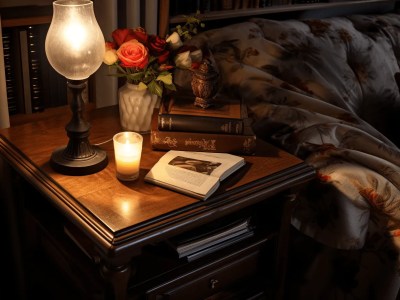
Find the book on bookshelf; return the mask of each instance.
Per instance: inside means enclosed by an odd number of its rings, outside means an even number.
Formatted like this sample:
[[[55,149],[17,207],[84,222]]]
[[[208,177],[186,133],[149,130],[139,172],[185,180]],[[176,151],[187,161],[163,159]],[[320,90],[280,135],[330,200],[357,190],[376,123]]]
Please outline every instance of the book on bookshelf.
[[[186,15],[195,14],[197,10],[200,10],[201,0],[191,1],[170,0],[169,5],[170,14],[173,15],[179,15],[181,14]]]
[[[30,70],[29,43],[28,38],[28,34],[26,29],[22,29],[19,31],[20,53],[21,65],[23,88],[24,103],[25,113],[29,114],[33,112],[32,109],[31,89]]]
[[[212,227],[206,226],[183,234],[174,238],[167,240],[167,245],[177,254],[178,258],[186,258],[190,261],[201,257],[207,254],[217,251],[253,235],[254,231],[250,223],[250,218],[244,218],[222,223]]]
[[[225,153],[208,153],[185,151],[180,151],[170,150],[162,156],[144,177],[144,181],[154,184],[185,194],[201,200],[206,200],[218,189],[220,182],[245,165],[245,161],[243,157],[238,156]]]
[[[234,8],[233,5],[233,0],[221,0],[221,9],[224,10],[230,10]]]
[[[158,111],[155,110],[152,117],[150,139],[151,145],[154,150],[180,150],[189,151],[212,152],[216,152],[236,154],[252,155],[255,153],[256,143],[256,136],[248,122],[245,123],[243,134],[231,134],[209,133],[196,132],[176,131],[162,131],[158,129]]]
[[[67,104],[67,94],[66,79],[55,71],[50,65],[47,59],[45,52],[44,41],[48,30],[49,24],[37,24],[33,25],[19,26],[5,28],[2,33],[2,38],[5,45],[4,50],[7,91],[7,95],[9,114],[27,114],[42,111],[48,107],[53,107]]]
[[[260,0],[259,3],[259,8],[262,8],[267,7],[272,5],[272,0]]]
[[[4,38],[0,39],[0,128],[6,128],[10,127],[9,115],[9,107],[10,107],[7,100],[7,84],[5,76],[6,72],[6,67],[4,51],[3,43],[3,39]],[[3,36],[2,29],[2,27],[0,27],[0,36]],[[1,22],[1,14],[0,16],[0,24]]]
[[[158,129],[164,131],[178,131],[197,132],[214,133],[243,134],[244,125],[248,117],[246,105],[239,99],[234,99],[222,94],[216,96],[214,105],[206,109],[201,108],[194,105],[195,96],[189,92],[180,92],[163,101],[160,106],[158,118]]]
[[[69,103],[67,97],[68,90],[67,87],[67,79],[62,75],[57,72],[50,64],[47,58],[45,51],[44,43],[48,30],[50,24],[42,24],[38,25],[35,25],[36,29],[36,34],[37,56],[39,68],[40,81],[42,100],[45,108],[56,107],[66,105]]]
[[[17,78],[16,71],[14,67],[16,59],[18,52],[13,49],[15,40],[14,36],[14,32],[9,28],[4,28],[2,31],[3,53],[4,57],[4,63],[6,82],[6,91],[8,106],[8,110],[10,115],[15,114],[22,110],[22,103],[18,100],[23,98],[18,94],[19,89],[18,89],[17,85],[20,81]]]

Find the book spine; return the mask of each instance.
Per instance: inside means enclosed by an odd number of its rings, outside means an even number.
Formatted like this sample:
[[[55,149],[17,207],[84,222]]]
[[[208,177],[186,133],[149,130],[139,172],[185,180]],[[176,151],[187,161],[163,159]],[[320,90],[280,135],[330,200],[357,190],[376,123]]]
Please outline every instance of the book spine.
[[[24,101],[25,113],[29,114],[32,113],[31,91],[30,78],[29,54],[28,45],[29,47],[27,31],[23,29],[19,32],[20,48],[20,52],[21,56],[20,56],[22,68],[22,77],[23,87]]]
[[[233,0],[221,0],[221,4],[222,10],[228,10],[233,9]]]
[[[67,79],[56,71],[50,64],[47,58],[45,51],[45,41],[46,37],[50,24],[42,24],[40,25],[36,25],[38,32],[38,40],[36,43],[38,50],[39,57],[40,63],[40,73],[42,84],[41,83],[44,107],[48,108],[66,105],[71,102],[68,102],[68,96]]]
[[[174,150],[189,151],[212,152],[223,152],[227,153],[251,155],[255,153],[256,139],[255,135],[238,135],[222,134],[202,133],[186,132],[166,131],[152,130],[150,137],[152,148],[158,150]]]
[[[199,117],[195,117],[175,115],[159,114],[158,117],[158,129],[162,131],[179,131],[194,132],[213,133],[236,134],[242,134],[244,125],[242,120],[223,118]]]
[[[0,37],[1,35],[0,44],[0,128],[6,128],[10,127],[9,108],[8,103],[6,75],[6,63],[3,45],[4,36],[2,30],[1,26],[0,29]],[[0,16],[0,24],[1,22],[1,14]]]
[[[40,47],[41,41],[39,35],[39,26],[28,26],[26,30],[27,34],[29,66],[30,85],[31,97],[31,106],[32,112],[44,111],[44,102],[42,72],[42,62],[40,58]]]
[[[2,32],[3,51],[4,57],[4,63],[6,83],[6,90],[9,114],[11,115],[15,114],[19,112],[18,101],[18,96],[16,82],[18,82],[15,72],[15,51],[12,51],[13,47],[13,35],[10,28],[5,28]]]

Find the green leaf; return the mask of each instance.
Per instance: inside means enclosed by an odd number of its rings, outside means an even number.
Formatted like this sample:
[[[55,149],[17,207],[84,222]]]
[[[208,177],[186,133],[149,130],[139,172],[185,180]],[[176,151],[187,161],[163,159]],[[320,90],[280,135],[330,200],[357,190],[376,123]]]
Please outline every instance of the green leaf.
[[[138,84],[138,90],[144,90],[148,88],[148,87],[145,83],[141,82]]]
[[[167,73],[165,74],[161,73],[161,74],[157,76],[156,80],[159,81],[160,81],[167,85],[171,85],[172,83],[172,79],[173,81],[172,75],[171,73]]]
[[[163,90],[163,86],[159,84],[154,80],[148,84],[148,88],[151,93],[154,94],[155,94],[161,98],[162,96]]]
[[[164,85],[165,88],[171,91],[176,91],[177,90],[175,85],[173,84],[169,85]]]
[[[140,73],[135,73],[127,74],[126,76],[128,80],[136,81],[140,81],[143,77],[144,73],[142,72],[138,72]]]
[[[159,58],[152,56],[149,57],[149,61],[148,65],[149,65],[153,62]]]
[[[126,74],[117,73],[113,73],[111,74],[107,74],[107,76],[122,77],[126,77]]]

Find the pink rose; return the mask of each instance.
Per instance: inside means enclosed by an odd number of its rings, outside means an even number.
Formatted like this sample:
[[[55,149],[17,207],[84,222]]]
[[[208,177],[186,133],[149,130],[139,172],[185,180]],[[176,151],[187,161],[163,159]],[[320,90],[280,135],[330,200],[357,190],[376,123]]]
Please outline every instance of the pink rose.
[[[144,45],[136,40],[130,40],[130,41],[123,43],[117,51],[117,56],[121,62],[121,67],[136,68],[134,67],[141,69],[145,68],[148,63],[149,59],[149,55],[148,50]]]

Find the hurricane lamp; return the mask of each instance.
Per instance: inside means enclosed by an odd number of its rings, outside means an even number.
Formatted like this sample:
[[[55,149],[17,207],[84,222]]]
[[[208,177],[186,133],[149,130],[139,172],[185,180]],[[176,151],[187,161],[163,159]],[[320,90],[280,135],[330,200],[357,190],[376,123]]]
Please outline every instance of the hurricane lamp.
[[[73,96],[70,105],[72,113],[71,119],[65,128],[69,139],[68,144],[54,150],[51,156],[50,163],[55,171],[69,175],[86,175],[100,171],[108,164],[107,153],[95,145],[90,145],[89,138],[90,125],[83,117],[84,108],[85,104],[82,97],[82,92],[85,88],[87,79],[101,66],[105,50],[105,40],[95,17],[93,9],[93,2],[88,0],[59,0],[53,2],[53,14],[51,23],[46,36],[45,45],[46,55],[51,66],[67,79],[67,86]]]

